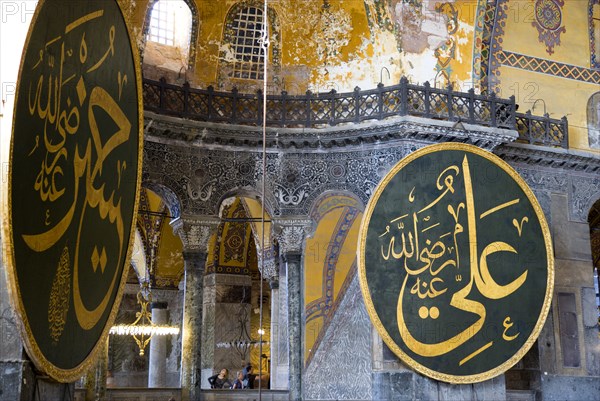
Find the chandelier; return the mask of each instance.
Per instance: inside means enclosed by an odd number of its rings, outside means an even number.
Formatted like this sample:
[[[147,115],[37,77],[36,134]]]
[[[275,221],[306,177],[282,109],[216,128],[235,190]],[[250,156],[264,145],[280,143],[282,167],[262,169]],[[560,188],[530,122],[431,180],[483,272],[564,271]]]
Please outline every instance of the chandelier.
[[[137,303],[140,304],[140,311],[136,313],[136,319],[132,324],[126,325],[118,325],[111,327],[109,333],[112,335],[128,335],[133,337],[139,348],[139,355],[143,356],[147,345],[153,336],[177,335],[180,331],[179,327],[164,325],[157,325],[152,322],[151,317],[151,313],[148,309],[148,306],[151,302],[152,296],[149,290],[140,290],[137,294]]]

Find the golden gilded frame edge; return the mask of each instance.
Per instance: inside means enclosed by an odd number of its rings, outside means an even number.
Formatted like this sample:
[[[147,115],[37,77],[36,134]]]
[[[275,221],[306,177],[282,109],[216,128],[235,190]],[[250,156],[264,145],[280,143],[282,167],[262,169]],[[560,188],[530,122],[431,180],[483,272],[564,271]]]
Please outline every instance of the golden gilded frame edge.
[[[401,361],[417,372],[434,379],[453,384],[470,384],[484,381],[499,376],[516,364],[529,350],[538,338],[546,320],[551,306],[554,286],[554,259],[550,231],[543,210],[532,191],[520,175],[506,162],[490,152],[473,145],[458,143],[442,143],[427,146],[413,152],[401,160],[388,172],[377,186],[366,207],[359,231],[359,238],[357,252],[359,283],[367,311],[373,325],[386,344]],[[422,156],[444,150],[457,150],[473,153],[494,163],[509,175],[519,186],[527,196],[539,220],[544,240],[548,263],[547,268],[548,273],[547,278],[546,293],[540,314],[532,332],[521,348],[509,359],[495,368],[478,374],[464,376],[452,375],[435,371],[422,365],[403,352],[393,340],[381,322],[374,307],[370,294],[366,277],[365,262],[365,250],[367,230],[373,211],[381,194],[391,180],[397,173],[413,161]]]
[[[33,31],[42,8],[48,0],[39,0],[30,24],[21,57],[17,82],[12,121],[7,181],[5,185],[5,196],[2,200],[3,204],[2,216],[3,250],[3,263],[5,267],[10,303],[17,316],[17,322],[23,343],[28,355],[36,367],[53,379],[59,382],[66,383],[73,382],[82,376],[96,361],[97,356],[107,340],[110,328],[114,323],[121,301],[127,277],[135,235],[136,221],[138,210],[142,177],[143,151],[144,138],[143,133],[143,101],[141,64],[139,50],[129,23],[125,16],[122,2],[118,0],[113,0],[117,5],[127,31],[134,65],[136,90],[138,101],[138,157],[134,206],[131,227],[129,235],[124,267],[112,307],[104,328],[96,343],[86,358],[76,367],[69,369],[62,369],[50,362],[43,354],[33,336],[24,309],[16,274],[16,267],[14,257],[14,248],[12,224],[12,206],[10,202],[12,195],[12,180],[11,169],[13,157],[14,135],[14,123],[17,112],[19,89],[24,61],[24,57],[27,51]]]

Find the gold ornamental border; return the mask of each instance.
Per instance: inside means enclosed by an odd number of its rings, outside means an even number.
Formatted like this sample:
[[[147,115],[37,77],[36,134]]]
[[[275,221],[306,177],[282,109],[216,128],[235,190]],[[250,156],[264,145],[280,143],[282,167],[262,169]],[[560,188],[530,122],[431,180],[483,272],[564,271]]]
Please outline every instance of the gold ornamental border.
[[[416,371],[434,379],[454,384],[467,384],[479,382],[493,378],[505,372],[517,363],[533,345],[539,335],[547,317],[551,305],[554,283],[554,262],[550,231],[540,205],[532,191],[526,183],[514,169],[503,160],[489,152],[473,145],[458,143],[443,143],[424,147],[410,154],[395,165],[386,175],[377,187],[368,203],[361,223],[357,253],[360,286],[368,313],[373,324],[382,338],[388,346],[403,362]],[[494,163],[510,176],[524,192],[531,203],[539,221],[544,239],[548,263],[547,272],[546,292],[543,305],[538,319],[531,334],[520,349],[509,359],[495,368],[478,374],[461,376],[441,373],[424,366],[413,359],[400,349],[384,327],[375,309],[367,283],[365,263],[365,249],[367,233],[372,214],[383,191],[399,171],[418,158],[428,154],[448,150],[458,150],[478,155]]]
[[[72,382],[78,379],[95,363],[97,355],[101,351],[116,317],[120,304],[127,276],[127,265],[123,270],[113,305],[104,328],[98,340],[87,357],[77,366],[71,369],[62,369],[51,363],[43,354],[33,335],[25,312],[17,279],[12,226],[12,177],[11,173],[13,156],[14,136],[14,122],[16,117],[20,82],[24,65],[24,59],[39,15],[47,0],[39,0],[29,28],[21,58],[14,104],[12,133],[11,137],[6,197],[3,199],[2,222],[4,262],[7,272],[9,297],[11,304],[18,316],[17,323],[28,355],[34,363],[36,367],[55,380],[65,383]],[[118,7],[129,39],[136,77],[135,81],[138,103],[138,157],[134,207],[128,246],[126,254],[125,263],[129,263],[133,247],[136,224],[135,224],[139,203],[142,170],[143,152],[143,106],[141,65],[138,47],[124,12],[124,7],[121,0],[112,0]]]

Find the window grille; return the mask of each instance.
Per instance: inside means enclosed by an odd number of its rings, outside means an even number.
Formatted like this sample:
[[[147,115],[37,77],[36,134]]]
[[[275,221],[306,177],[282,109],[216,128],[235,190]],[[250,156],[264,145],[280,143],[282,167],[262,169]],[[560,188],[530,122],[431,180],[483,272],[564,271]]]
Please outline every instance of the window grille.
[[[232,22],[232,26],[235,33],[233,44],[235,59],[230,76],[234,78],[251,79],[263,79],[264,55],[260,40],[262,35],[263,23],[263,11],[255,7],[246,7],[239,11]]]
[[[173,11],[169,5],[169,1],[157,1],[154,5],[152,9],[148,34],[148,40],[166,45],[173,46],[175,45],[175,16]]]

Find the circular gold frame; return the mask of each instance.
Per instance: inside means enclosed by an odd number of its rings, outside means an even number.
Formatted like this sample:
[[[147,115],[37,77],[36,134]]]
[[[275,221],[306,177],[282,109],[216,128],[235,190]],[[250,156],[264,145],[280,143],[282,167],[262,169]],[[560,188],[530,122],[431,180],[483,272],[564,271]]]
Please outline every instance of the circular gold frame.
[[[495,155],[476,146],[458,143],[443,143],[424,147],[405,157],[390,170],[378,185],[368,203],[361,223],[357,253],[360,285],[367,311],[373,324],[385,343],[403,362],[416,371],[434,379],[454,384],[466,384],[479,382],[493,378],[505,372],[517,363],[531,347],[538,337],[548,315],[551,304],[554,286],[554,262],[551,235],[542,209],[530,188],[514,169],[504,161]],[[372,301],[366,277],[365,250],[367,231],[374,209],[382,193],[390,181],[399,171],[418,158],[425,155],[446,150],[457,150],[472,153],[487,159],[502,169],[519,185],[531,203],[539,221],[544,239],[548,265],[548,272],[544,302],[538,319],[531,334],[520,349],[509,359],[495,368],[475,375],[459,376],[437,372],[419,363],[403,352],[390,336],[380,320]]]
[[[12,198],[12,176],[10,171],[13,159],[14,125],[11,134],[8,178],[6,187],[6,196],[3,200],[2,223],[4,263],[7,271],[9,297],[12,305],[19,318],[17,321],[23,342],[28,354],[35,366],[53,379],[63,383],[72,382],[80,378],[96,362],[97,356],[103,347],[116,317],[123,293],[127,276],[127,267],[122,273],[113,305],[106,323],[98,340],[87,357],[77,366],[71,369],[61,369],[50,362],[43,354],[33,335],[25,312],[17,279],[14,255],[14,248],[12,222],[12,206],[10,202]],[[138,101],[138,157],[136,185],[132,224],[128,239],[128,246],[125,259],[126,263],[130,260],[135,235],[137,211],[139,204],[143,156],[143,117],[142,74],[138,47],[126,17],[120,0],[112,0],[117,4],[125,25],[131,47],[135,74],[135,82]],[[24,60],[37,20],[46,0],[39,0],[29,28],[22,54],[15,97],[13,116],[13,123],[16,117],[19,89],[22,73]]]

